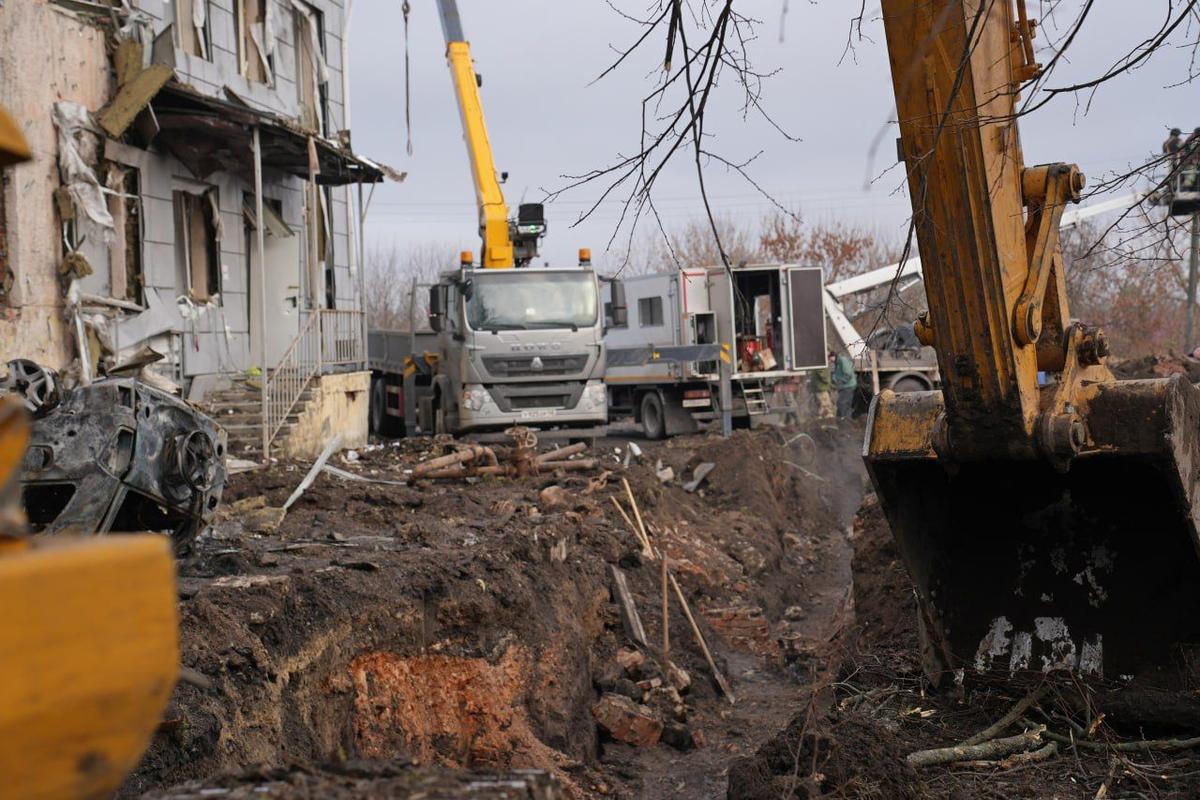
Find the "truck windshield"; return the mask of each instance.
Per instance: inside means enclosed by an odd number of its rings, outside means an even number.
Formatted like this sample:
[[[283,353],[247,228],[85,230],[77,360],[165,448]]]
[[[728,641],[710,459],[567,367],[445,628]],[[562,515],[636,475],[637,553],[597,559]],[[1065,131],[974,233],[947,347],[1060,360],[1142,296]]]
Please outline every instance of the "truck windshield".
[[[474,330],[504,330],[519,329],[576,328],[594,325],[597,318],[597,293],[591,272],[562,273],[515,269],[473,275],[471,296],[467,303],[467,322]]]

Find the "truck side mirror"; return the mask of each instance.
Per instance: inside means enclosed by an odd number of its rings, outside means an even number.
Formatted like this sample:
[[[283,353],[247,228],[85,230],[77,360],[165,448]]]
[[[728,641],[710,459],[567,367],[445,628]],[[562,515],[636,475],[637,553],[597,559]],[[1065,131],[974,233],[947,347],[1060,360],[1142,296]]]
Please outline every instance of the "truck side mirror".
[[[446,286],[436,285],[429,288],[429,312],[428,312],[430,328],[436,332],[440,332],[445,328],[446,302]]]
[[[614,279],[611,283],[610,287],[611,297],[611,319],[613,327],[627,327],[628,323],[628,311],[624,286],[622,281]]]

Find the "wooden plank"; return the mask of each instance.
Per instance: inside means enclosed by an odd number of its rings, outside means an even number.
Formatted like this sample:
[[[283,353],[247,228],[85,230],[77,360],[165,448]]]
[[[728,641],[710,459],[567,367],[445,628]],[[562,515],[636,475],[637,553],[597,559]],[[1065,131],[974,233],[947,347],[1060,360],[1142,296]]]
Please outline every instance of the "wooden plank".
[[[620,611],[623,627],[628,638],[643,648],[647,648],[647,637],[631,591],[628,586],[626,577],[623,571],[615,565],[610,564],[609,569],[612,582],[612,591],[614,599],[617,603]]]

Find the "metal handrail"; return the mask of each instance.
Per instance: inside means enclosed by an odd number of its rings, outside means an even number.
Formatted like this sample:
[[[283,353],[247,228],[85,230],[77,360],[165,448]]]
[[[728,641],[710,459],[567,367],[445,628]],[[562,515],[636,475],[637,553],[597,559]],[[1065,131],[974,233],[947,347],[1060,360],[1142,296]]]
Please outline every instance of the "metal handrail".
[[[274,369],[265,376],[266,398],[263,423],[266,429],[265,439],[268,448],[280,430],[310,382],[320,372],[320,342],[321,318],[319,314],[311,314]]]
[[[265,375],[265,412],[263,420],[266,445],[268,449],[297,405],[304,392],[325,366],[352,366],[365,369],[365,345],[361,336],[363,312],[354,310],[322,309],[312,312],[277,365]]]
[[[361,368],[365,365],[365,349],[362,337],[362,324],[363,312],[355,310],[323,309],[319,312],[322,320],[322,346],[321,361],[323,365],[354,366]]]

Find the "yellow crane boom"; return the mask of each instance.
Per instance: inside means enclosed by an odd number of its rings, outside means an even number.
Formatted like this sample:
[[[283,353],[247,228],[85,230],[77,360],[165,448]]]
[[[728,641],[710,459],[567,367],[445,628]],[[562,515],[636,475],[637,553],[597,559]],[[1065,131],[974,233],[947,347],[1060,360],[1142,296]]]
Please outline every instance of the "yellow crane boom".
[[[455,0],[438,0],[439,11],[447,48],[446,55],[455,91],[477,199],[482,246],[481,261],[484,268],[510,268],[515,266],[514,247],[510,233],[508,210],[498,177],[483,110],[478,79],[473,65],[469,43],[465,39]]]
[[[1073,670],[1084,673],[1130,673],[1168,658],[1173,644],[1200,634],[1200,577],[1197,488],[1200,471],[1200,393],[1185,380],[1116,381],[1104,363],[1109,349],[1101,329],[1071,322],[1058,234],[1063,207],[1079,199],[1084,180],[1075,164],[1025,166],[1018,129],[1020,86],[1041,71],[1034,59],[1035,22],[1026,15],[1025,0],[883,0],[882,7],[908,181],[929,306],[916,325],[919,337],[938,352],[942,391],[901,395],[885,390],[872,403],[865,450],[869,470],[918,593],[927,672],[935,680],[950,669]]]

